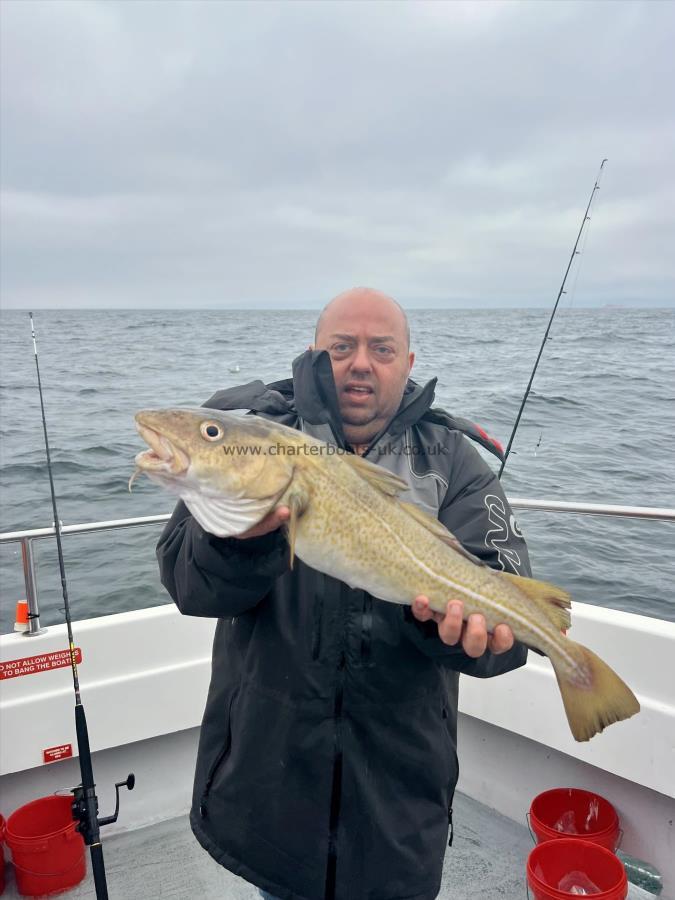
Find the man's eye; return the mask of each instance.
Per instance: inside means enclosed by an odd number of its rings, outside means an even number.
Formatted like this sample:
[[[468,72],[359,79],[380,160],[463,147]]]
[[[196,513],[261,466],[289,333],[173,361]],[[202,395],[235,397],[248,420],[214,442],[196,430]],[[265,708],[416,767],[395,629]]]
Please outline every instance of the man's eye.
[[[333,345],[332,350],[338,353],[342,353],[346,352],[350,349],[348,344],[343,343]]]
[[[385,346],[377,346],[376,349],[377,354],[384,356],[389,355],[393,353],[393,349],[389,347]]]

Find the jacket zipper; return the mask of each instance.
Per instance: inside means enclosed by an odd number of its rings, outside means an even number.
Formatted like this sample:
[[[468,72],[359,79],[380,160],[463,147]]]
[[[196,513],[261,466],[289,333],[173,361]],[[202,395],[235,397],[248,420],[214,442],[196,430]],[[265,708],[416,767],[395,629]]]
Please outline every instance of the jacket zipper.
[[[361,638],[360,657],[362,666],[369,667],[372,665],[371,654],[371,646],[373,615],[372,609],[373,605],[373,599],[371,595],[364,592],[363,601],[361,623]]]
[[[458,765],[458,759],[457,752],[451,741],[451,757],[454,761],[454,767],[453,771],[454,777],[454,783],[451,788],[448,806],[448,824],[449,828],[448,839],[448,847],[452,847],[454,835],[453,810],[454,795],[457,783]],[[447,708],[443,705],[442,710],[442,719],[447,721],[448,715]]]
[[[326,579],[323,573],[317,573],[318,584],[315,590],[314,603],[314,617],[312,638],[311,657],[313,661],[318,661],[321,650],[321,644],[323,624],[323,618],[324,596]]]
[[[346,660],[344,647],[340,652],[337,670],[337,680],[334,698],[334,757],[330,807],[328,853],[326,871],[325,900],[335,900],[336,887],[337,847],[338,828],[340,812],[343,762],[343,743],[342,739],[344,676]]]

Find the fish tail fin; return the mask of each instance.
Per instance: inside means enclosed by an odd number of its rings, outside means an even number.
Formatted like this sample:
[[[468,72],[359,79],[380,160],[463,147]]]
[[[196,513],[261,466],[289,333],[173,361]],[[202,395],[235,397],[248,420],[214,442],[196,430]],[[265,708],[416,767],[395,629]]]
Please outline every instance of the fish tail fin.
[[[571,598],[565,591],[553,584],[505,572],[500,572],[499,577],[506,578],[533,601],[542,611],[557,630],[566,631],[571,625],[570,609],[571,605]]]
[[[568,639],[564,643],[569,655],[575,659],[577,665],[570,670],[568,666],[562,666],[561,658],[551,659],[562,697],[565,710],[573,736],[578,741],[586,741],[612,723],[624,720],[640,711],[639,702],[631,690],[607,664],[589,649]]]

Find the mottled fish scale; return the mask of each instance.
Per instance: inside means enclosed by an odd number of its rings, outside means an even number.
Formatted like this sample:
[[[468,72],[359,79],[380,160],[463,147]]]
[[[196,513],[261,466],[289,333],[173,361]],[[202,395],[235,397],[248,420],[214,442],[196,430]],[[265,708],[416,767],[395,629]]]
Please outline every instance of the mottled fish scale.
[[[383,469],[355,457],[342,454],[313,438],[268,420],[207,409],[143,411],[135,417],[140,432],[153,449],[137,456],[136,465],[164,486],[179,494],[202,527],[220,537],[244,534],[276,506],[288,505],[292,513],[287,529],[292,552],[310,566],[385,601],[408,605],[420,594],[428,595],[432,608],[443,613],[449,599],[462,598],[465,616],[482,612],[491,631],[501,622],[510,626],[516,638],[546,654],[552,662],[573,736],[585,741],[611,723],[630,717],[640,709],[636,698],[611,668],[591,651],[567,638],[561,631],[569,626],[569,596],[555,585],[494,571],[470,556],[437,521],[395,498],[407,485]]]

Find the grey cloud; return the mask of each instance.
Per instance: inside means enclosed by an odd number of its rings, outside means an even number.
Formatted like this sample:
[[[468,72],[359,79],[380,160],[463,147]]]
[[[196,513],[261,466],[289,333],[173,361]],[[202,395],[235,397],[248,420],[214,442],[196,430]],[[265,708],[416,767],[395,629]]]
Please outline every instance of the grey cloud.
[[[675,129],[670,84],[675,81],[668,41],[675,23],[675,7],[666,3],[419,3],[17,2],[2,6],[2,289],[4,305],[316,305],[347,285],[372,282],[409,303],[548,304],[554,295],[600,160],[609,157],[578,289],[580,302],[673,303]]]

